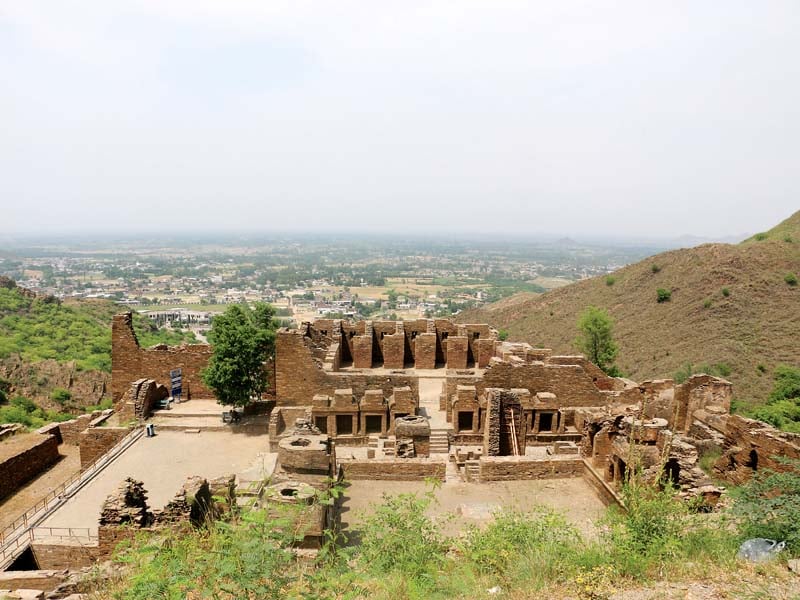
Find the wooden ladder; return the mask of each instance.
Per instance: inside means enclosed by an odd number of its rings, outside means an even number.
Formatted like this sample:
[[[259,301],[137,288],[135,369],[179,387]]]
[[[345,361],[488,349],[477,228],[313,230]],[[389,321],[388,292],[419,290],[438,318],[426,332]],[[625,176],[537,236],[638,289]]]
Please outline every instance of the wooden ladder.
[[[512,406],[506,406],[504,409],[504,413],[506,424],[506,430],[511,439],[512,452],[514,456],[519,456],[519,446],[516,431],[515,412]]]

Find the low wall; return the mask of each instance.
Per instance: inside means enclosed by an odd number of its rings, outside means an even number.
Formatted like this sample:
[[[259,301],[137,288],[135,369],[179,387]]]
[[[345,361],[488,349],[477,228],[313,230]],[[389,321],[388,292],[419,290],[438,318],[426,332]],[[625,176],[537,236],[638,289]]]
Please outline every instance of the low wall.
[[[4,590],[27,589],[33,589],[47,592],[51,591],[61,584],[68,578],[68,574],[61,570],[32,570],[30,571],[12,571],[0,572],[0,589]]]
[[[31,548],[40,569],[52,570],[75,569],[81,567],[91,566],[99,560],[100,556],[98,544],[59,544],[33,543]]]
[[[584,479],[596,492],[605,505],[609,506],[613,504],[618,506],[624,509],[624,505],[621,498],[611,486],[603,479],[602,474],[597,471],[590,465],[588,461],[583,460],[584,466]]]
[[[0,462],[0,500],[15,492],[23,485],[37,476],[59,460],[61,456],[58,451],[58,439],[52,435],[28,434],[30,435],[19,436],[3,441],[2,456],[4,457]]]
[[[91,427],[80,434],[80,450],[81,468],[86,468],[111,449],[131,431],[125,427]]]
[[[545,459],[529,457],[502,456],[504,457],[491,456],[493,457],[481,457],[479,461],[480,469],[478,480],[482,482],[489,481],[502,481],[564,478],[579,477],[583,475],[584,465],[581,458],[553,458]]]
[[[344,472],[344,479],[349,480],[391,480],[414,481],[432,478],[444,481],[446,472],[446,462],[442,460],[436,460],[424,458],[410,458],[408,459],[378,459],[356,460],[343,460],[339,462]]]

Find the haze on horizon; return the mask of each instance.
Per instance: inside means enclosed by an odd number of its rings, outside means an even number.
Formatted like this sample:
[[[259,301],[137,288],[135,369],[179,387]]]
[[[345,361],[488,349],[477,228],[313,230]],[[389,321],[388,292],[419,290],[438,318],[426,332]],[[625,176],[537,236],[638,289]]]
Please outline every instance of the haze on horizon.
[[[704,3],[464,1],[354,2],[147,0],[44,2],[0,0],[0,205],[4,233],[171,231],[349,231],[442,234],[473,231],[638,237],[735,236],[769,228],[800,208],[800,35],[800,4],[790,1]]]

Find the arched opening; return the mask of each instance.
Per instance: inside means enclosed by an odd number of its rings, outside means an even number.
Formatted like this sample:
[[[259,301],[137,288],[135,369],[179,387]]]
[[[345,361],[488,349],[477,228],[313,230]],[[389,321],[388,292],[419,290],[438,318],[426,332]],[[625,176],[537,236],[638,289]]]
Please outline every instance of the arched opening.
[[[758,463],[759,459],[758,454],[755,449],[751,449],[749,454],[749,458],[745,465],[754,471],[757,471],[758,467]]]
[[[670,458],[664,466],[663,481],[665,488],[668,484],[673,487],[678,487],[680,479],[680,466],[676,458]]]

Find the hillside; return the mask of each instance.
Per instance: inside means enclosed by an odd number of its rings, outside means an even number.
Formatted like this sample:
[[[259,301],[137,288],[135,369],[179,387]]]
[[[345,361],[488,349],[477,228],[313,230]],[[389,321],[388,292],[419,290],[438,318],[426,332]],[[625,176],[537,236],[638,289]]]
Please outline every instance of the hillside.
[[[758,404],[764,401],[772,385],[771,373],[776,365],[783,363],[800,365],[800,286],[787,284],[786,277],[790,272],[800,277],[800,210],[771,230],[757,235],[739,244],[709,244],[662,253],[616,271],[613,275],[593,278],[520,301],[512,299],[459,315],[460,322],[485,322],[509,332],[509,338],[551,348],[557,352],[575,352],[576,322],[581,311],[590,304],[605,308],[615,321],[615,337],[621,347],[617,364],[625,374],[636,380],[670,377],[687,365],[722,365],[721,371],[733,382],[737,400],[746,404]],[[671,291],[671,300],[660,303],[656,300],[659,287]]]
[[[113,302],[105,300],[73,300],[61,302],[52,297],[41,296],[20,287],[7,278],[0,278],[0,378],[11,384],[9,396],[22,395],[47,408],[78,408],[83,405],[97,403],[102,396],[110,373],[111,359],[111,322],[113,314],[120,309]],[[192,333],[160,330],[145,317],[137,316],[135,326],[141,343],[145,346],[161,343],[177,344],[183,341],[195,341]],[[71,404],[67,406],[57,404],[50,397],[56,388],[66,388],[72,395]]]

